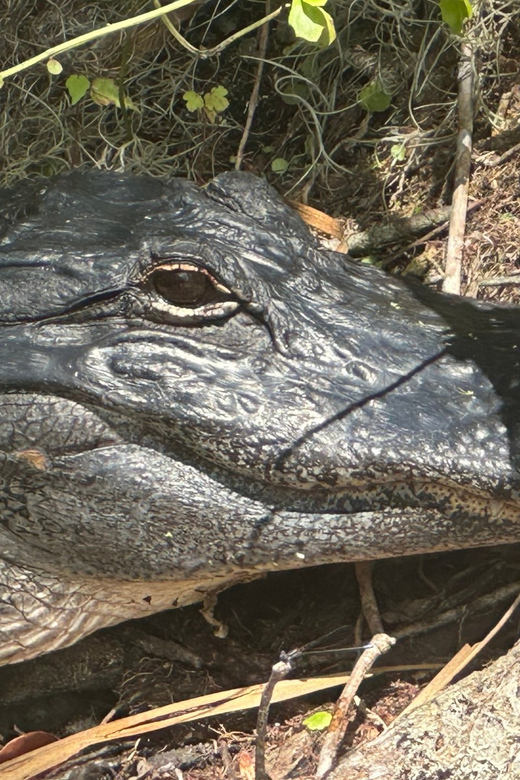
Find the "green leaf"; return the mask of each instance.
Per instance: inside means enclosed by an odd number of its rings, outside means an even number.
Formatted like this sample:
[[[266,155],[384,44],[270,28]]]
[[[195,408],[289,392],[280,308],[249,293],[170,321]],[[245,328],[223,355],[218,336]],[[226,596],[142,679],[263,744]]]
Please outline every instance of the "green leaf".
[[[281,174],[285,172],[289,168],[289,163],[283,158],[275,158],[271,164],[271,170],[276,173]]]
[[[358,100],[368,112],[372,113],[385,111],[391,105],[391,95],[385,92],[379,82],[376,80],[365,86],[358,94]]]
[[[318,711],[305,718],[302,723],[311,731],[322,731],[328,728],[332,720],[332,713],[325,711]]]
[[[90,86],[90,82],[88,78],[83,75],[79,75],[73,74],[67,78],[65,84],[69,94],[72,106],[78,103],[83,98]]]
[[[393,144],[390,150],[390,153],[393,159],[397,161],[404,161],[406,157],[406,150],[404,144]]]
[[[228,90],[222,86],[218,86],[213,88],[212,88],[210,92],[204,95],[204,105],[209,111],[219,113],[227,109],[229,105],[229,101],[226,97]]]
[[[63,71],[63,67],[59,61],[51,57],[46,64],[48,72],[52,75],[59,75]]]
[[[121,108],[119,93],[119,87],[113,79],[109,78],[97,78],[93,80],[90,91],[92,99],[96,104],[103,106],[114,105]],[[126,96],[124,96],[125,107],[136,110],[135,104]]]
[[[186,107],[189,112],[194,112],[204,107],[204,100],[201,94],[193,91],[188,91],[183,94],[183,99],[186,103]]]
[[[325,4],[320,0],[292,0],[288,21],[297,36],[311,42],[315,43],[319,42],[325,45],[327,45],[335,39],[336,34],[332,17],[320,7]]]
[[[321,9],[316,9],[316,11],[320,10],[319,11],[322,17],[324,25],[323,31],[319,41],[320,46],[325,47],[331,44],[336,38],[336,33],[333,19],[329,13]]]
[[[452,33],[456,35],[460,35],[464,24],[464,20],[472,18],[473,10],[470,0],[439,0],[440,9],[443,21],[449,26]]]

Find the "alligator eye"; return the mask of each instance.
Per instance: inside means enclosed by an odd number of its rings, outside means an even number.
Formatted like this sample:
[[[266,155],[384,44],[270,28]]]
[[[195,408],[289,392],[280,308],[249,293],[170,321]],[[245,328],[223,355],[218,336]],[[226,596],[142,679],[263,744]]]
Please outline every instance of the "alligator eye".
[[[150,280],[156,292],[163,298],[174,305],[192,307],[200,306],[212,300],[216,291],[209,276],[202,272],[197,270],[169,269],[158,269],[151,274]]]
[[[209,270],[185,259],[179,261],[167,259],[149,270],[141,282],[151,295],[152,310],[171,322],[185,324],[206,322],[230,316],[240,308],[240,302],[235,294],[215,277]]]

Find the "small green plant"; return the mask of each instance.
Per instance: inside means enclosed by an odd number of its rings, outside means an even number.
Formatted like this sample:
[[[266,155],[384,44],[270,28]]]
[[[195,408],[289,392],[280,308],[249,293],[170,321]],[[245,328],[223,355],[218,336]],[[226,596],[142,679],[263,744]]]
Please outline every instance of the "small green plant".
[[[94,103],[101,106],[115,105],[120,108],[121,106],[119,87],[113,79],[107,78],[96,78],[91,82],[86,76],[82,75],[73,74],[67,78],[65,83],[71,102],[71,106],[77,104],[86,94],[90,88],[90,95]],[[138,110],[137,107],[128,96],[124,96],[125,107],[134,110]]]
[[[286,172],[289,166],[288,161],[283,158],[274,158],[271,163],[271,170],[275,173],[282,174]]]
[[[80,101],[86,94],[90,86],[90,82],[88,78],[83,75],[73,74],[68,77],[66,81],[66,85],[72,105],[74,105]]]
[[[403,162],[406,158],[406,152],[405,145],[402,143],[398,144],[391,145],[390,151],[391,157],[397,162]]]
[[[317,43],[322,46],[327,46],[334,41],[336,37],[336,33],[332,16],[323,8],[328,0],[292,0],[289,13],[288,21],[297,36],[313,43]]]
[[[226,110],[229,105],[229,100],[227,99],[228,91],[225,87],[219,85],[214,87],[208,92],[203,94],[193,91],[188,91],[183,94],[183,98],[186,103],[186,107],[188,111],[193,112],[203,110],[209,121],[213,124],[216,120],[216,116]]]
[[[464,23],[467,19],[471,19],[473,13],[473,9],[470,0],[439,0],[439,4],[441,12],[442,19],[449,27],[452,33],[456,35],[461,35]]]
[[[93,101],[100,106],[114,105],[121,108],[120,90],[118,85],[112,78],[97,78],[92,81],[90,88],[90,94]],[[133,110],[137,110],[137,108],[130,98],[126,94],[123,98],[125,107]]]
[[[388,109],[391,103],[392,96],[384,90],[381,84],[378,80],[375,80],[370,83],[361,89],[358,95],[358,100],[368,113],[373,113],[382,112]]]
[[[63,67],[59,61],[51,57],[47,62],[47,68],[48,72],[52,75],[59,75],[63,71]]]
[[[328,728],[332,720],[332,714],[327,711],[318,711],[306,717],[303,721],[303,725],[307,727],[310,731],[323,731]]]

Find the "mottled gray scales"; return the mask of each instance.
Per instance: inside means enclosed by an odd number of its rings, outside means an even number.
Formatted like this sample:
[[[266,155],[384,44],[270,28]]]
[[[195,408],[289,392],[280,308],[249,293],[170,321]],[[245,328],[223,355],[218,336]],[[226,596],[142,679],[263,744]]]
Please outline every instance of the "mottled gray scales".
[[[201,189],[186,181],[164,181],[96,172],[76,173],[0,195],[0,647],[0,663],[20,660],[70,643],[101,626],[202,599],[204,595],[275,569],[510,542],[519,539],[520,310],[443,296],[319,248],[301,221],[264,182],[244,174],[225,174]]]

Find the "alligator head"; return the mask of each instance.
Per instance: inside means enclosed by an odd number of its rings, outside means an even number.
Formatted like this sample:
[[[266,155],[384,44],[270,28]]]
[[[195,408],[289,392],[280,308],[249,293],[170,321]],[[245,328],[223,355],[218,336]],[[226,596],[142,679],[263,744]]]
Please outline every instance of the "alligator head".
[[[519,539],[520,310],[494,307],[430,292],[320,248],[300,220],[264,182],[247,175],[225,174],[201,189],[187,182],[91,173],[75,174],[2,194],[0,207],[0,656],[4,662],[19,660],[71,642],[101,626],[198,600],[235,582],[270,570],[508,542]]]

